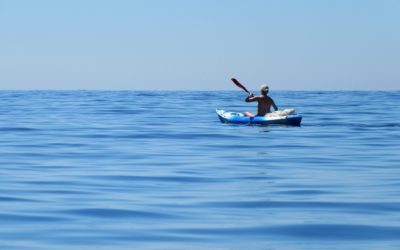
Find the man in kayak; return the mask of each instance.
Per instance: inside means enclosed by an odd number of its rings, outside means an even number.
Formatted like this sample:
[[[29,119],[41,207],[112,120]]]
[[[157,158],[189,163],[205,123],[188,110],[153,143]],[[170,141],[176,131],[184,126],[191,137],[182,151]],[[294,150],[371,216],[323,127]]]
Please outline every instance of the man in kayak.
[[[260,116],[265,116],[266,114],[271,112],[271,106],[273,107],[276,112],[278,109],[272,98],[268,96],[269,87],[266,85],[261,85],[260,92],[261,90],[261,95],[255,97],[253,93],[249,93],[249,94],[245,100],[247,102],[252,102],[257,101],[258,103],[258,110],[256,115],[250,112],[244,112],[244,115],[249,117]]]

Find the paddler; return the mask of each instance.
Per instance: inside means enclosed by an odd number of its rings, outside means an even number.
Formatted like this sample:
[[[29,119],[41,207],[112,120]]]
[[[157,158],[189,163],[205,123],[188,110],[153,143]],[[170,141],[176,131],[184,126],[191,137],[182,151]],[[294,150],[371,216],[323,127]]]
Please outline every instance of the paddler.
[[[275,111],[279,110],[272,98],[268,96],[269,88],[267,85],[261,85],[260,89],[261,95],[255,97],[253,93],[249,93],[245,100],[247,102],[252,102],[257,101],[258,103],[258,110],[256,115],[250,112],[244,112],[245,116],[251,117],[258,116],[265,116],[266,114],[271,112],[271,106],[273,107]]]

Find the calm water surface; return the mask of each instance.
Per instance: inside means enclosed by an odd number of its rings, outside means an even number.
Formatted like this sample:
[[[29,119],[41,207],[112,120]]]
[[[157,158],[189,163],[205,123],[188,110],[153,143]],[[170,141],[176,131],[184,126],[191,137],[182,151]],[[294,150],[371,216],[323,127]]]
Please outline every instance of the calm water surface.
[[[400,92],[272,92],[271,95],[280,108],[294,108],[303,115],[302,127],[273,126],[269,127],[220,124],[214,108],[223,108],[230,111],[255,111],[256,106],[244,102],[243,92],[146,92],[124,91],[119,92],[95,91],[2,91],[0,95],[0,249],[236,249],[400,249]]]

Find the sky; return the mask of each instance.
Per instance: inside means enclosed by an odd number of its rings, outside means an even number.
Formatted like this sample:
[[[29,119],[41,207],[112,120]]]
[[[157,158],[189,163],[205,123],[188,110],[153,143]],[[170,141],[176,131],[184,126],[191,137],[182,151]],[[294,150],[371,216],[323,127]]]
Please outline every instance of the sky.
[[[272,90],[400,90],[400,0],[257,0],[90,0],[0,0],[0,90],[27,90],[36,89],[65,90],[76,89],[99,90],[237,90],[229,79],[234,76],[249,88],[257,89],[260,84],[268,84]]]

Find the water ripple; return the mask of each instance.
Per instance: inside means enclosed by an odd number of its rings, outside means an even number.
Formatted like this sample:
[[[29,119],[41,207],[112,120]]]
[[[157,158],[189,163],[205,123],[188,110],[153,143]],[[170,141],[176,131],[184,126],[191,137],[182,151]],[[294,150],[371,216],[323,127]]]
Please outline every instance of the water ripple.
[[[81,216],[94,217],[104,219],[109,219],[114,220],[120,218],[141,218],[164,219],[168,219],[177,218],[178,216],[166,214],[166,213],[153,212],[143,211],[138,211],[122,209],[90,208],[83,209],[79,209],[67,210],[61,212],[63,213],[77,215]]]
[[[286,225],[263,227],[245,227],[223,228],[189,228],[174,230],[177,232],[187,235],[201,235],[211,237],[227,236],[231,237],[233,235],[237,237],[249,237],[251,238],[280,236],[298,238],[305,238],[317,240],[333,240],[337,241],[360,240],[364,241],[385,240],[398,240],[398,236],[400,235],[400,227],[377,226],[363,225],[335,224],[306,224],[304,225]]]
[[[260,208],[267,209],[286,208],[295,209],[293,208],[304,209],[333,209],[348,210],[354,212],[367,211],[390,212],[400,212],[400,203],[396,202],[386,203],[350,202],[334,202],[300,201],[233,201],[231,202],[224,201],[220,202],[211,202],[202,204],[202,206],[218,207],[229,208],[253,208],[251,209]]]

